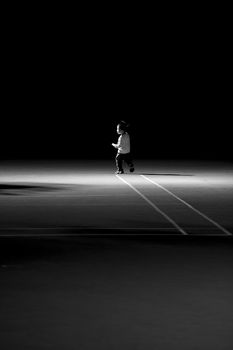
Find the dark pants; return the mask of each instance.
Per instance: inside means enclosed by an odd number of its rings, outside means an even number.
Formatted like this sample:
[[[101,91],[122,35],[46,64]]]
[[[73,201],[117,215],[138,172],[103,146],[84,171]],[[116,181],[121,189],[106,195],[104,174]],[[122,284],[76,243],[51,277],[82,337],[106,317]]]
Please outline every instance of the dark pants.
[[[132,168],[134,167],[131,154],[132,153],[128,153],[124,154],[118,153],[116,156],[115,161],[116,159],[116,164],[118,172],[119,171],[123,171],[123,166],[122,168],[123,161],[126,162],[129,167]]]

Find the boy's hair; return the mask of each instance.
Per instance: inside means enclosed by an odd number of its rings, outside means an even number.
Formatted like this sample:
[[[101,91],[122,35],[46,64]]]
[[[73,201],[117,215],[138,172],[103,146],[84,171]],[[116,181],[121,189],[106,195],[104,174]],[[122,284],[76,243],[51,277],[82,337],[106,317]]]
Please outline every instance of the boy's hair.
[[[124,121],[120,121],[118,124],[121,130],[126,131],[128,130],[129,126],[129,124],[128,124]]]

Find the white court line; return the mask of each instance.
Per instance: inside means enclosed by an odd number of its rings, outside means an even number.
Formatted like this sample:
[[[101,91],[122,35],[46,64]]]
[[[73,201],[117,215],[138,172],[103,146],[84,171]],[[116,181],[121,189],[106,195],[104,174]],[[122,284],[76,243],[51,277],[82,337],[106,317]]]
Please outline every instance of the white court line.
[[[154,227],[147,228],[137,227],[120,227],[118,228],[114,227],[92,228],[85,227],[83,228],[77,228],[77,232],[71,232],[76,230],[76,228],[62,227],[55,228],[51,227],[25,227],[15,228],[12,227],[8,228],[0,229],[0,238],[41,238],[64,237],[96,237],[100,236],[107,237],[111,236],[116,237],[122,237],[127,236],[131,237],[158,236],[180,236],[180,233],[177,233],[177,229],[174,227],[160,227],[162,228]],[[40,232],[44,230],[51,231],[46,233]],[[161,231],[165,231],[165,233],[161,233]],[[67,231],[65,232],[58,232],[60,231]],[[136,230],[139,233],[135,233]],[[102,233],[105,231],[107,233]],[[92,232],[85,232],[90,231]],[[107,232],[112,231],[114,232]]]
[[[116,175],[121,181],[125,183],[131,188],[145,200],[152,208],[158,212],[164,217],[176,228],[184,235],[187,235],[186,231],[185,231],[172,219],[161,210],[152,202],[144,195],[131,184],[129,183],[124,179],[118,175]]]
[[[42,234],[34,233],[32,234],[0,234],[0,238],[42,238],[63,237],[100,237],[98,236],[105,237],[154,237],[158,236],[167,237],[180,237],[184,236],[179,233],[140,233],[136,234],[130,233],[109,233],[105,234],[97,233],[72,233],[74,234],[68,233],[50,233]],[[219,234],[215,233],[217,234],[186,234],[185,236],[188,237],[227,237],[225,236],[230,237],[227,235]]]
[[[154,237],[158,236],[165,237],[181,237],[180,233],[179,233],[175,227],[160,227],[162,228],[156,227],[145,228],[141,227],[107,227],[91,228],[85,227],[81,228],[61,227],[9,227],[0,229],[0,238],[34,238],[73,237],[126,237]],[[185,237],[231,237],[218,233],[190,233]],[[163,233],[160,231],[165,231]],[[137,233],[134,231],[138,231]]]
[[[129,231],[136,231],[134,230],[143,231],[152,231],[156,230],[158,231],[162,230],[175,231],[178,229],[174,227],[87,227],[68,227],[64,226],[54,227],[25,227],[21,226],[23,227],[4,227],[0,228],[0,235],[2,230],[7,232],[12,231],[38,231],[42,230],[55,231],[63,230],[68,231],[98,231],[105,231],[109,230],[120,231],[124,230]]]
[[[198,214],[210,222],[220,230],[224,232],[226,235],[230,236],[233,234],[230,232],[215,221],[207,216],[179,197],[164,187],[158,183],[154,181],[143,175],[139,175],[142,177],[153,184],[162,189],[181,202]]]

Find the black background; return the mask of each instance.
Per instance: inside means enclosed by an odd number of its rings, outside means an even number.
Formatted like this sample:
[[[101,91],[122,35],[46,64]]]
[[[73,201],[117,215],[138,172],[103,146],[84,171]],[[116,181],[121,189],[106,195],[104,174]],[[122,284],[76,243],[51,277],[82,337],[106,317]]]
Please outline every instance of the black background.
[[[135,158],[232,159],[230,147],[231,142],[229,73],[230,49],[227,38],[227,22],[223,27],[215,17],[213,21],[207,21],[207,17],[184,15],[181,20],[165,12],[161,20],[159,13],[155,13],[150,19],[130,16],[120,20],[109,16],[105,20],[86,14],[83,20],[81,12],[76,18],[46,15],[45,9],[42,16],[27,16],[27,19],[8,20],[5,29],[3,56],[4,62],[2,67],[3,83],[1,129],[1,139],[0,143],[2,159],[43,158],[62,159],[113,158],[115,151],[110,144],[117,140],[116,123],[120,120],[127,120],[131,125],[132,148]]]

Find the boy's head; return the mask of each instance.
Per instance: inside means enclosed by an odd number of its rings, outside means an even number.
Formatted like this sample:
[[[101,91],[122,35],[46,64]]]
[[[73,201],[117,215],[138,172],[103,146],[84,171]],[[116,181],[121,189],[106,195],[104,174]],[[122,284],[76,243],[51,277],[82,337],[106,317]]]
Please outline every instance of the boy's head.
[[[117,125],[117,132],[118,134],[122,134],[127,131],[128,126],[126,122],[124,121],[120,121]]]
[[[119,134],[123,134],[124,133],[124,129],[123,131],[120,124],[118,124],[117,127],[117,133]]]

